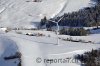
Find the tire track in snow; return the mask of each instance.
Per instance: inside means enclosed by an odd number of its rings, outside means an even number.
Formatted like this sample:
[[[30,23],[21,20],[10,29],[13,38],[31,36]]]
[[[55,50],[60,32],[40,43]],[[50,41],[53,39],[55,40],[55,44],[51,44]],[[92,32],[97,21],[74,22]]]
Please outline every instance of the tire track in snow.
[[[15,2],[13,2],[9,3],[7,6],[3,7],[0,11],[0,14],[4,12],[7,8],[11,7],[15,4],[12,4]],[[2,6],[1,4],[0,6]]]
[[[88,50],[76,50],[74,51],[65,53],[55,54],[49,54],[49,56],[57,56],[62,55],[73,54],[81,54],[85,52],[86,51]]]
[[[6,9],[6,7],[4,7],[0,10],[0,14],[4,12]]]
[[[65,3],[62,8],[54,17],[55,18],[64,11],[68,4],[69,4],[69,0],[65,1],[67,2],[63,2]],[[61,4],[60,4],[61,6],[63,5]]]

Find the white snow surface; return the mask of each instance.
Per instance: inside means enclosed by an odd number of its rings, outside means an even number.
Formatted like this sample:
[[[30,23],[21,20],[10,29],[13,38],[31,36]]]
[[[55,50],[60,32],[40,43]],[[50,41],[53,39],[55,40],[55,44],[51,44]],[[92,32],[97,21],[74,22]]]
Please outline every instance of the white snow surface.
[[[16,34],[12,32],[8,32],[10,33],[5,34],[7,33],[0,33],[0,65],[5,66],[16,66],[16,65],[13,60],[11,61],[5,61],[4,62],[3,57],[8,56],[13,54],[17,51],[20,51],[22,55],[21,59],[22,61],[22,66],[56,66],[54,65],[61,66],[67,66],[65,65],[72,66],[80,66],[80,63],[56,63],[48,64],[50,63],[45,63],[42,61],[41,63],[37,63],[36,60],[39,56],[42,60],[45,59],[57,59],[62,58],[62,59],[71,57],[72,58],[75,56],[73,55],[80,54],[81,54],[85,52],[85,51],[89,51],[93,49],[91,48],[95,49],[100,48],[100,44],[83,43],[79,43],[75,42],[64,41],[60,40],[59,47],[57,44],[56,46],[57,40],[57,38],[55,37],[49,37],[43,36],[45,37],[28,36],[19,34]],[[92,35],[91,37],[93,37]]]
[[[4,60],[4,57],[7,57],[15,54],[18,50],[18,48],[15,42],[7,37],[5,36],[0,35],[0,65],[3,66],[17,66],[18,62],[19,63],[18,59],[11,60],[7,61]],[[15,64],[15,62],[16,62],[16,63]]]
[[[51,18],[61,15],[63,15],[65,13],[76,11],[80,10],[78,9],[83,9],[85,7],[89,7],[91,6],[93,2],[92,2],[89,0],[42,0],[42,2],[33,2],[33,0],[0,0],[0,26],[5,27],[23,27],[21,26],[25,27],[24,26],[26,27],[31,25],[34,26],[33,23],[35,22],[39,22],[41,18],[44,18],[42,17],[47,16],[48,19]]]

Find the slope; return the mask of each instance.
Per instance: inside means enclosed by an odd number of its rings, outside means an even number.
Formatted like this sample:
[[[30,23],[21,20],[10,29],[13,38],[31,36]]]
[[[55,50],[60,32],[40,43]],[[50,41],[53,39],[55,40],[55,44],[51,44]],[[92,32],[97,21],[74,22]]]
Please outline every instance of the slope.
[[[47,16],[48,20],[50,18],[52,18],[56,16],[62,15],[64,13],[73,12],[71,11],[76,11],[85,7],[91,6],[90,2],[91,4],[91,1],[89,0],[58,0],[60,1],[56,0],[42,0],[42,2],[34,2],[31,0],[8,0],[10,1],[6,0],[0,0],[0,27],[29,27],[30,25],[33,26],[38,26],[36,25],[32,25],[36,22],[39,22],[41,18],[44,18],[42,17]]]

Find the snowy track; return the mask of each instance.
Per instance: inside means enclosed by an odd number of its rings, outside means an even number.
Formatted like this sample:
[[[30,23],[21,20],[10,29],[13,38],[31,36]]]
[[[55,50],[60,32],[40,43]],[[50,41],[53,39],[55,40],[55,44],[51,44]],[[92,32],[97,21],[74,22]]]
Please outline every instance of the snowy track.
[[[0,10],[0,15],[2,13],[7,9],[5,7]]]

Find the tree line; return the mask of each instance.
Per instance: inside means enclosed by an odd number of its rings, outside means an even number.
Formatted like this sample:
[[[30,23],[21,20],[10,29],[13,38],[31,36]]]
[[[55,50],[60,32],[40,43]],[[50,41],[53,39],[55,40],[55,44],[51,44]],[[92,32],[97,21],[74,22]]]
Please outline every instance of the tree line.
[[[67,28],[69,29],[64,28],[60,30],[59,33],[61,34],[73,36],[85,36],[89,34],[91,32],[88,30],[86,30],[82,28]]]

